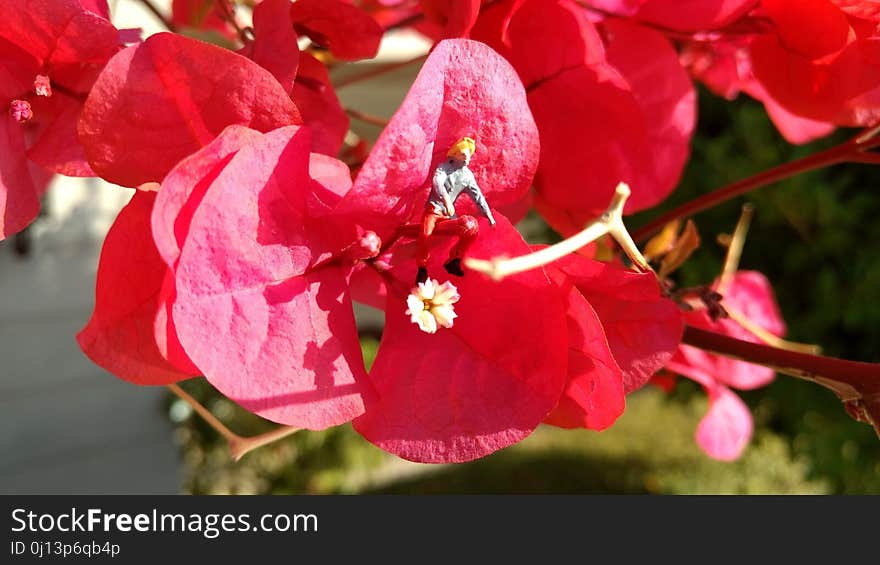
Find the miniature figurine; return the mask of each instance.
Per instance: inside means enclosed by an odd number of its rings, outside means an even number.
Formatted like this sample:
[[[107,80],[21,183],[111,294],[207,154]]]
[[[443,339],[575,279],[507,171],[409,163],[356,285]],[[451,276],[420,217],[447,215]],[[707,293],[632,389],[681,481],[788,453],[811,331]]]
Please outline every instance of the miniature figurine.
[[[464,137],[451,146],[447,154],[449,158],[437,167],[433,175],[431,192],[426,204],[417,241],[417,253],[416,258],[418,269],[416,283],[423,283],[428,279],[427,267],[430,257],[429,239],[433,234],[458,236],[458,240],[451,250],[444,268],[448,273],[458,276],[464,275],[461,265],[461,259],[478,235],[478,221],[471,215],[456,216],[454,204],[463,191],[469,195],[493,228],[496,223],[491,211],[468,165],[476,149],[476,143],[472,138]]]

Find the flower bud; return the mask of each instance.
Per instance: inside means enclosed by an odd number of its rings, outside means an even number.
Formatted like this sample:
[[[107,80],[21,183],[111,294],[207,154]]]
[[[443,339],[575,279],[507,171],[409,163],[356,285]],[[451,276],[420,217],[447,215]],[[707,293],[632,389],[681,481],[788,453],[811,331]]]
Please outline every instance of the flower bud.
[[[10,114],[17,122],[22,123],[26,122],[33,118],[33,112],[30,103],[26,101],[16,99],[11,102],[10,107]]]

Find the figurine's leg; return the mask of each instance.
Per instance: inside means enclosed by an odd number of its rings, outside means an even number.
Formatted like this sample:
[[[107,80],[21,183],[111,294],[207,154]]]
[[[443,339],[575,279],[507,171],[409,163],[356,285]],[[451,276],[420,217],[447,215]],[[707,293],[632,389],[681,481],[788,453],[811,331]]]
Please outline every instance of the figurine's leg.
[[[406,238],[417,239],[421,233],[422,229],[422,221],[415,223],[415,222],[403,225],[399,228],[392,239],[402,238]]]
[[[430,245],[429,241],[441,217],[429,210],[426,210],[423,216],[421,227],[417,240],[416,261],[418,268],[416,283],[421,283],[427,281],[427,265],[430,259]]]
[[[451,274],[462,277],[464,273],[461,266],[461,259],[465,255],[476,239],[479,232],[479,225],[477,220],[473,216],[467,215],[463,215],[458,218],[445,220],[438,223],[434,232],[436,235],[454,235],[459,239],[450,251],[449,260],[444,264],[444,268]]]

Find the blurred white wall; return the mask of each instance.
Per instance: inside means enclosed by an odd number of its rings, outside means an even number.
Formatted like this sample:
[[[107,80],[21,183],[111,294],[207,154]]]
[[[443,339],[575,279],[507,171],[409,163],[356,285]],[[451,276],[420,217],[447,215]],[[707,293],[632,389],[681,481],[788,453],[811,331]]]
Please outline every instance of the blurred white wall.
[[[81,179],[56,176],[49,188],[45,203],[45,215],[33,228],[32,233],[36,246],[43,249],[55,248],[77,242],[101,241],[118,212],[130,198],[132,191],[105,182],[99,179]],[[387,35],[381,44],[379,54],[375,60],[354,65],[368,65],[406,60],[426,53],[431,44],[417,33],[409,31],[398,31]],[[377,100],[380,107],[376,110],[375,103],[357,107],[363,111],[376,111],[388,117],[406,92],[406,85],[397,80],[384,85],[379,81],[374,81],[374,88],[351,88],[339,93],[343,100],[363,100],[365,95],[371,100]],[[145,38],[164,29],[155,17],[137,0],[109,0],[113,22],[117,28],[141,28]],[[161,9],[170,10],[171,0],[154,0],[154,4]],[[241,16],[245,24],[249,23],[249,16],[246,10],[241,10]],[[368,127],[367,132],[375,136],[379,130],[371,131]],[[410,72],[406,79],[411,80]]]

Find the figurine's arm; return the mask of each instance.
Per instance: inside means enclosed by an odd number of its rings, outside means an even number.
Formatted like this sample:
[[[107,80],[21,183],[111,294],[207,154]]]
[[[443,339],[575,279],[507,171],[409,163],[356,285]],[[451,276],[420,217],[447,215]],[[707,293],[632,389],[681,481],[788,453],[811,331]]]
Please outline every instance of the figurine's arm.
[[[472,178],[466,189],[469,195],[484,215],[489,220],[490,225],[494,227],[496,223],[491,211],[482,192],[474,179]]]
[[[432,183],[434,193],[444,204],[446,212],[449,217],[454,217],[455,211],[451,197],[445,187],[447,175],[444,171],[438,169],[433,176]]]

